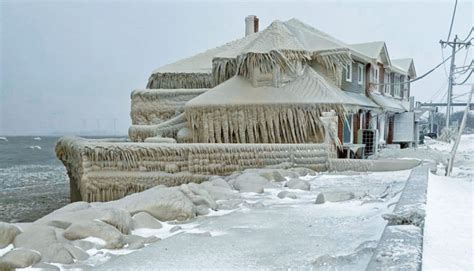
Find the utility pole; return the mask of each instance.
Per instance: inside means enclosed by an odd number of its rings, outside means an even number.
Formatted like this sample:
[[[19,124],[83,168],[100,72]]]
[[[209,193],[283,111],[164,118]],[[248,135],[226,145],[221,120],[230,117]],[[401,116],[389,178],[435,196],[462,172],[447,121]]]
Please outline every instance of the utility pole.
[[[455,58],[456,50],[457,48],[461,48],[463,46],[467,46],[472,45],[470,41],[466,42],[458,41],[458,36],[456,35],[454,39],[454,41],[448,41],[450,40],[444,41],[440,40],[440,44],[443,46],[449,46],[452,48],[451,59],[450,71],[448,85],[447,101],[446,118],[446,128],[450,129],[449,128],[450,124],[450,119],[452,108],[451,104],[452,102],[452,95],[454,82],[455,64]]]

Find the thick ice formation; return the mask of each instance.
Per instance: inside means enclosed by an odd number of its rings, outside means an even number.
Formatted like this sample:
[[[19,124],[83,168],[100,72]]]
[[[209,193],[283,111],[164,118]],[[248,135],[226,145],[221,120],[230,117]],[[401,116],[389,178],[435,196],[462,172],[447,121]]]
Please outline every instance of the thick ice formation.
[[[286,164],[293,166],[307,167],[317,171],[327,170],[328,154],[327,144],[187,144],[133,143],[124,142],[120,143],[109,143],[101,141],[87,140],[79,138],[63,138],[58,141],[56,149],[57,156],[67,166],[71,184],[71,200],[100,201],[106,201],[121,198],[131,193],[139,192],[159,184],[174,186],[190,182],[203,182],[213,175],[228,175],[239,170]]]
[[[378,217],[380,211],[373,212],[373,206],[362,204],[369,195],[381,201],[370,203],[384,208],[394,200],[403,184],[406,173],[399,172],[388,178],[382,179],[376,175],[362,178],[355,176],[336,176],[332,178],[316,175],[311,169],[298,168],[294,169],[252,169],[226,177],[215,177],[200,184],[192,183],[171,188],[160,186],[114,201],[99,203],[76,202],[62,208],[33,223],[19,225],[21,231],[7,248],[0,256],[0,266],[51,268],[57,266],[64,268],[90,268],[102,263],[114,255],[122,255],[147,246],[161,238],[171,238],[171,243],[180,244],[183,233],[199,238],[217,238],[223,236],[230,237],[224,229],[202,227],[203,221],[225,225],[234,225],[240,216],[245,221],[253,217],[252,213],[273,215],[280,214],[285,215],[277,219],[267,219],[262,216],[263,221],[273,221],[275,225],[286,228],[282,221],[291,221],[286,218],[289,214],[293,215],[296,207],[304,213],[295,216],[300,221],[307,221],[307,215],[313,216],[314,229],[298,223],[298,231],[321,229],[325,231],[329,228],[315,221],[326,221],[326,216],[334,217],[333,212],[340,213],[329,222],[339,224],[349,211],[343,208],[356,209],[371,217]],[[314,208],[314,197],[321,192],[328,195],[345,194],[354,195],[338,203],[327,202]],[[260,179],[259,183],[264,186],[263,193],[238,193],[235,189],[248,180]],[[298,177],[307,180],[311,185],[311,191],[285,188],[288,179]],[[304,258],[300,258],[300,262],[309,265],[316,255],[311,255],[314,251],[308,250]],[[370,228],[380,232],[384,220],[371,220]],[[368,238],[361,227],[356,235],[350,234],[357,244],[360,239]],[[209,250],[208,242],[196,242],[195,240],[187,243],[184,247],[202,245],[205,251]],[[223,220],[214,217],[225,214],[234,214]],[[155,264],[173,263],[154,258]],[[286,191],[288,196],[281,199],[276,195]],[[366,259],[360,259],[351,264],[363,264]],[[145,261],[132,264],[136,267],[149,262]],[[349,217],[347,222],[354,223],[353,219]],[[371,233],[371,238],[376,238],[376,234]],[[211,239],[219,242],[223,239]],[[248,228],[255,224],[248,223]],[[174,244],[170,249],[175,250]],[[236,234],[242,231],[237,229]]]
[[[144,90],[134,90],[131,95],[131,117],[133,125],[154,125],[159,124],[175,116],[184,111],[184,104],[188,101],[207,91],[207,89],[146,89]]]

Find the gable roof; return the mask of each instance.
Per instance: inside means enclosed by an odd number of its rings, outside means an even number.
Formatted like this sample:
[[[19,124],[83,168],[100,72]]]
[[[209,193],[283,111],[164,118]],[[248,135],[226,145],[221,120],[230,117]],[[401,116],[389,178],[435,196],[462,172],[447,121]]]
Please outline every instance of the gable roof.
[[[370,42],[354,44],[349,45],[352,49],[361,53],[369,57],[374,60],[379,61],[385,64],[386,65],[391,65],[391,62],[386,45],[387,44],[383,41],[377,41],[373,42]]]
[[[412,58],[405,58],[401,59],[393,59],[392,61],[392,65],[397,67],[404,72],[410,75],[412,79],[413,78],[416,78],[416,71],[414,66],[414,62]]]

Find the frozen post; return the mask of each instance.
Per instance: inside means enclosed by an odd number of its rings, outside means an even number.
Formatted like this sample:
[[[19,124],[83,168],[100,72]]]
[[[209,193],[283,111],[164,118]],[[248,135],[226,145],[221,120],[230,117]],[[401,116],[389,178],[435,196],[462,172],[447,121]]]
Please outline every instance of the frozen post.
[[[474,84],[471,84],[471,89],[466,106],[461,124],[459,130],[458,135],[455,141],[453,148],[451,152],[451,155],[449,159],[447,168],[446,169],[446,176],[449,176],[451,173],[455,155],[459,144],[464,127],[466,122],[467,116],[469,110],[473,92],[474,92]]]

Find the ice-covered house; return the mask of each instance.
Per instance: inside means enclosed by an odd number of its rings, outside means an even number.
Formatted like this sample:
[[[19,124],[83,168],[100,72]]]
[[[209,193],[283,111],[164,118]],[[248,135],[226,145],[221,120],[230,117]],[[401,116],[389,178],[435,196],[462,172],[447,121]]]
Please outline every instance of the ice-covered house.
[[[321,142],[324,128],[319,118],[321,112],[334,110],[339,117],[337,131],[338,139],[347,145],[359,143],[368,145],[367,136],[360,130],[377,130],[375,145],[393,142],[395,114],[411,110],[408,103],[409,91],[409,80],[416,76],[412,60],[391,61],[384,41],[350,45],[295,19],[283,22],[275,21],[263,31],[258,32],[258,19],[250,15],[246,20],[247,35],[240,39],[183,60],[165,66],[153,72],[148,83],[149,90],[137,90],[132,95],[132,125],[130,135],[133,140],[140,141],[156,136],[174,137],[183,142],[222,143],[298,143]],[[173,95],[172,103],[180,101],[179,105],[169,107],[169,95]],[[366,151],[371,154],[377,146],[366,146]]]
[[[379,142],[377,135],[390,138],[390,117],[408,111],[407,100],[409,93],[390,85],[390,95],[385,90],[384,82],[397,82],[415,77],[413,62],[391,62],[384,43],[380,51],[372,50],[378,46],[349,45],[295,19],[273,22],[262,31],[258,31],[258,18],[249,15],[246,19],[246,36],[218,47],[162,67],[152,72],[146,89],[133,91],[131,95],[131,111],[132,125],[129,130],[130,143],[72,138],[60,139],[56,149],[57,155],[67,167],[71,183],[71,196],[72,200],[101,201],[115,199],[159,184],[176,185],[191,181],[200,182],[214,175],[224,175],[248,168],[286,165],[305,167],[320,171],[335,165],[336,150],[355,151],[364,146],[359,153],[369,153],[374,151]],[[388,133],[377,131],[384,128],[388,127]]]

